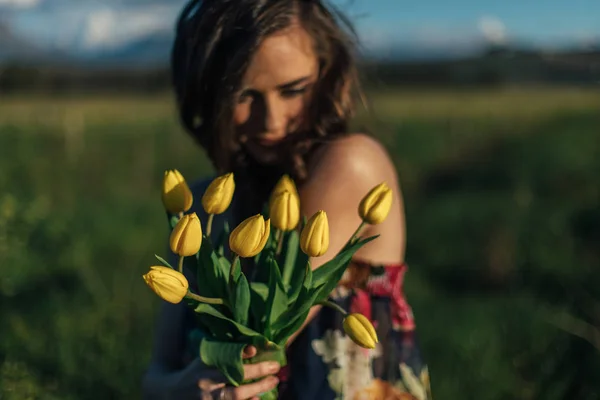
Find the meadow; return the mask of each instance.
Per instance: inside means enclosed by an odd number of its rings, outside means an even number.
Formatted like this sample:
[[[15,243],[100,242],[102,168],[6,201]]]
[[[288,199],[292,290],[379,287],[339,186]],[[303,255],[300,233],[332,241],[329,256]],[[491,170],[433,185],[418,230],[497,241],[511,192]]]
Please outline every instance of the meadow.
[[[415,313],[423,352],[429,363],[434,398],[492,400],[515,399],[600,399],[600,106],[600,92],[594,88],[522,88],[453,90],[381,89],[367,92],[371,108],[358,114],[355,128],[370,130],[385,143],[397,167],[405,198],[408,230],[406,293]],[[159,195],[163,170],[176,167],[191,180],[212,173],[207,159],[178,125],[171,96],[87,96],[69,97],[17,96],[0,98],[0,400],[140,399],[140,380],[149,359],[158,300],[140,277],[166,249],[167,225]]]

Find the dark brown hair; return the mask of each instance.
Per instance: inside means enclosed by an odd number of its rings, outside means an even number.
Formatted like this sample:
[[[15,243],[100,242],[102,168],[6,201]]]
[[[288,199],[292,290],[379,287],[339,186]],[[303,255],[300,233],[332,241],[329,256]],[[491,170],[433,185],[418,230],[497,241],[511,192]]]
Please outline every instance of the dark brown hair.
[[[255,209],[271,189],[275,179],[284,173],[290,174],[299,184],[306,178],[306,159],[313,148],[326,141],[347,134],[349,120],[353,113],[352,89],[358,89],[354,50],[356,35],[347,19],[331,7],[326,7],[321,0],[191,0],[184,8],[178,20],[175,40],[172,52],[172,77],[180,118],[185,128],[205,150],[218,173],[235,172],[239,191],[246,191],[244,198],[255,197],[255,202],[245,214],[261,212]],[[265,37],[290,26],[296,20],[312,37],[320,64],[320,73],[309,113],[311,130],[295,135],[298,139],[291,145],[289,163],[275,170],[259,166],[246,154],[235,133],[233,113],[237,91],[252,56]],[[265,180],[265,173],[272,178]]]

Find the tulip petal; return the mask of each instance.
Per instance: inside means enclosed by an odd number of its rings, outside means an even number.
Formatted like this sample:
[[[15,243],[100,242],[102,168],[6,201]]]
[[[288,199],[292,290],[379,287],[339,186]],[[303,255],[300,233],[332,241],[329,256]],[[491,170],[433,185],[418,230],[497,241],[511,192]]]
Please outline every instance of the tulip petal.
[[[193,203],[193,196],[184,178],[178,170],[166,170],[163,180],[162,197],[163,204],[167,210],[172,214],[176,214],[188,211],[191,207]]]
[[[187,293],[190,285],[184,275],[167,267],[159,266],[152,266],[147,274],[143,275],[144,280],[149,287],[160,297],[164,300],[171,303],[176,304],[180,303]]]
[[[191,213],[183,216],[178,222],[172,231],[169,240],[171,251],[177,255],[187,257],[195,255],[200,249],[202,241],[202,230],[201,225],[196,213]]]
[[[302,231],[300,241],[302,251],[311,257],[317,257],[321,256],[327,252],[329,245],[329,230],[327,217],[325,212],[321,210],[316,213],[311,217]]]
[[[268,238],[269,231],[265,230],[265,226],[270,226],[270,224],[264,220],[263,216],[259,214],[248,218],[238,225],[231,233],[229,239],[230,249],[241,257],[245,258],[252,257],[259,253],[263,248]]]
[[[383,182],[373,188],[369,192],[361,201],[359,205],[359,214],[363,221],[373,225],[383,222],[389,213],[392,203],[392,192],[385,182]]]
[[[202,198],[202,204],[204,209],[207,214],[220,214],[226,211],[226,210],[231,204],[235,188],[233,173],[230,173],[223,175],[216,178],[210,183]]]

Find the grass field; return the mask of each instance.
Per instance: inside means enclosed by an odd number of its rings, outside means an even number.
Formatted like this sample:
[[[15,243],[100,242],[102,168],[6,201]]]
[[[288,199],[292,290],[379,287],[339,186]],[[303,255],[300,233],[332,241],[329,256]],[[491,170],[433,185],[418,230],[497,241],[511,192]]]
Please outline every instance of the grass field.
[[[405,196],[408,230],[407,260],[411,268],[406,283],[406,292],[415,312],[424,354],[429,361],[434,395],[438,399],[596,399],[600,397],[600,354],[593,344],[600,321],[600,95],[597,90],[541,88],[497,90],[443,91],[387,90],[369,94],[373,112],[359,114],[355,125],[372,130],[387,146],[397,166]],[[178,126],[170,95],[154,97],[0,98],[0,341],[0,400],[139,398],[140,379],[149,358],[157,300],[140,277],[165,247],[167,230],[159,194],[162,171],[175,167],[192,180],[211,172],[207,160]]]

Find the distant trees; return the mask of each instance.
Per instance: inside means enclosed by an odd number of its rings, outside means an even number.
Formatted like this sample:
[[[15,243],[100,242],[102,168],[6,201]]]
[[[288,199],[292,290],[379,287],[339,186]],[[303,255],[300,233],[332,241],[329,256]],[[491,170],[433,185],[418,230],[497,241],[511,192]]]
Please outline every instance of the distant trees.
[[[499,85],[517,83],[565,84],[598,84],[600,80],[600,50],[585,52],[549,55],[531,51],[522,51],[505,48],[491,48],[480,56],[467,59],[421,62],[379,61],[362,61],[360,68],[366,86],[411,86],[442,86]],[[39,66],[31,63],[25,64],[14,63],[0,64],[0,93],[9,93],[30,91],[53,93],[88,92],[140,92],[144,93],[168,90],[170,81],[168,67],[146,69],[87,67],[68,65]]]

